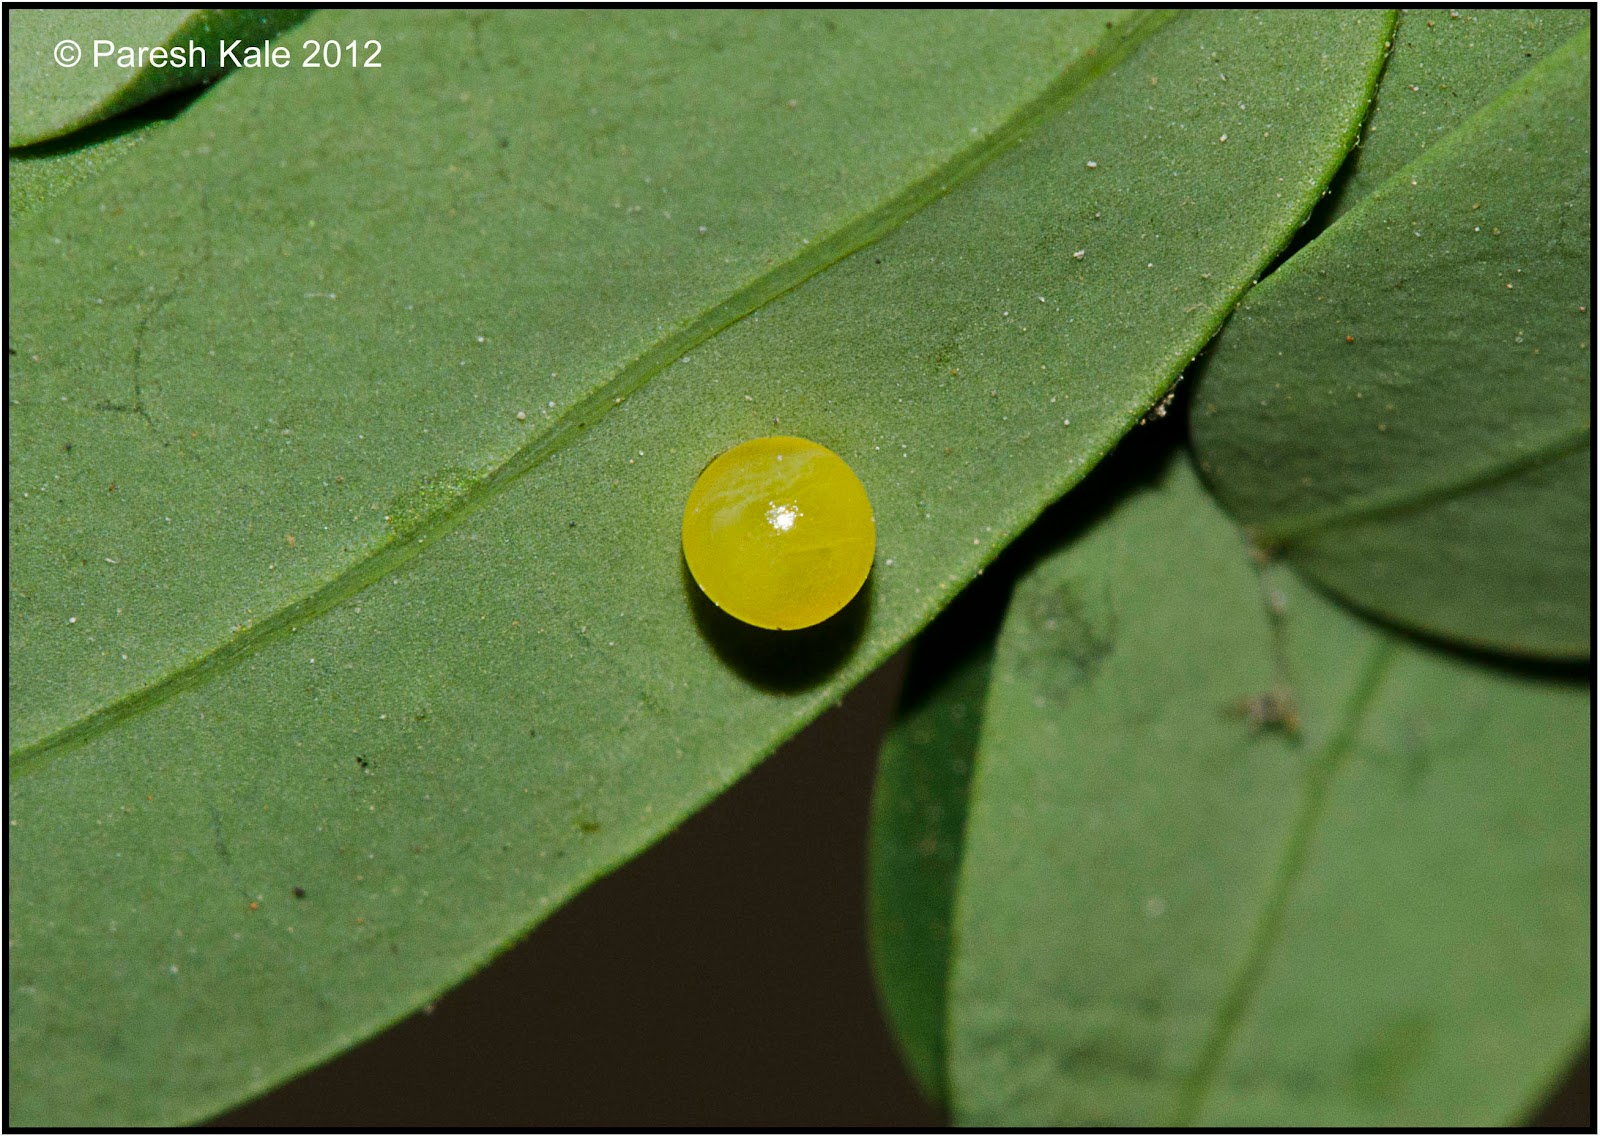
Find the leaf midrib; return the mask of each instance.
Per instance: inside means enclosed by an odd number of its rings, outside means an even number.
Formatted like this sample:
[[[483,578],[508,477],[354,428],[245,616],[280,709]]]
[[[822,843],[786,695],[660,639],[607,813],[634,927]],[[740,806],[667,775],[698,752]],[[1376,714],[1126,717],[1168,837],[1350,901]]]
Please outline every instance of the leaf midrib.
[[[1543,440],[1520,453],[1505,454],[1441,478],[1417,482],[1356,497],[1329,508],[1251,526],[1251,532],[1259,544],[1284,548],[1324,535],[1328,530],[1428,508],[1450,499],[1495,485],[1562,459],[1590,445],[1592,437],[1588,424],[1584,424]]]
[[[1353,748],[1359,730],[1378,695],[1398,651],[1396,640],[1386,638],[1373,648],[1343,714],[1341,725],[1308,770],[1300,807],[1289,832],[1272,885],[1261,908],[1256,928],[1234,981],[1218,1008],[1217,1017],[1194,1068],[1180,1088],[1172,1124],[1181,1128],[1195,1125],[1246,1013],[1260,987],[1272,953],[1280,939],[1290,903],[1309,856],[1310,847],[1324,817],[1332,783]]]
[[[1100,76],[1121,62],[1178,14],[1169,10],[1141,14],[1110,30],[995,130],[880,205],[812,244],[649,347],[593,392],[460,495],[348,567],[308,595],[247,626],[233,638],[181,664],[159,678],[9,752],[9,776],[18,778],[38,771],[54,758],[130,718],[206,683],[280,637],[295,631],[405,566],[603,418],[680,357],[849,256],[878,241],[1027,138]]]

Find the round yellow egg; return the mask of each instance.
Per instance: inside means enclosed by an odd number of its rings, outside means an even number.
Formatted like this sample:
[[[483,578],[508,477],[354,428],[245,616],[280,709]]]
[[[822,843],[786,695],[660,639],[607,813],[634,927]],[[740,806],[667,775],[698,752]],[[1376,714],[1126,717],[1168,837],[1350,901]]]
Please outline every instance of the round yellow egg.
[[[683,550],[691,574],[706,596],[719,608],[742,621],[765,629],[792,630],[819,624],[845,607],[865,583],[875,555],[875,521],[865,488],[850,467],[834,452],[812,441],[792,436],[772,436],[747,441],[721,454],[704,469],[690,493],[683,517]]]

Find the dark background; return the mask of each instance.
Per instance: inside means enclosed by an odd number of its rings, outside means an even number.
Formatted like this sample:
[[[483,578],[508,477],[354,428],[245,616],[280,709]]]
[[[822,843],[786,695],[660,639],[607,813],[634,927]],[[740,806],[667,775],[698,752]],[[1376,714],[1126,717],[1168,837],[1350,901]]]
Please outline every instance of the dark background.
[[[585,891],[514,949],[436,1004],[362,1046],[216,1121],[217,1125],[272,1127],[742,1127],[934,1127],[943,1123],[906,1075],[877,1009],[865,949],[864,884],[867,819],[876,753],[904,675],[903,655],[887,665],[717,801],[641,857]],[[1594,1128],[1592,1045],[1532,1124]]]

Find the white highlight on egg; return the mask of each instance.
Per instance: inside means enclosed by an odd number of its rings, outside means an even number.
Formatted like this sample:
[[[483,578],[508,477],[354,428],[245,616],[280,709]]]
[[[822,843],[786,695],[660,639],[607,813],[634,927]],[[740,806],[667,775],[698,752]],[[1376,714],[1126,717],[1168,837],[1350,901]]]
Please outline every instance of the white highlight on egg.
[[[802,516],[801,511],[793,504],[779,504],[775,502],[770,502],[765,517],[768,523],[776,530],[780,532],[787,532],[792,529],[797,519]]]

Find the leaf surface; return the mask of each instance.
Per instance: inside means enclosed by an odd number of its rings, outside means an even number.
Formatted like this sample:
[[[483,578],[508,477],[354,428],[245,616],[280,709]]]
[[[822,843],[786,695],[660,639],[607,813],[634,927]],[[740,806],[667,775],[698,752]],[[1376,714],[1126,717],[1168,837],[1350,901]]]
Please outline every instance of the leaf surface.
[[[1250,293],[1211,352],[1192,407],[1194,434],[1203,469],[1224,501],[1268,545],[1285,547],[1297,567],[1341,596],[1388,619],[1446,638],[1512,653],[1558,658],[1585,658],[1591,637],[1592,190],[1589,32],[1584,30],[1428,148]],[[1520,39],[1505,35],[1497,49],[1523,57]]]
[[[1574,35],[1587,30],[1592,16],[1587,9],[1464,8],[1460,9],[1401,9],[1392,40],[1393,46],[1356,147],[1351,152],[1312,223],[1329,223],[1353,207],[1432,145],[1445,139],[1476,111],[1499,97],[1510,85]]]
[[[1355,133],[1389,26],[1384,14],[1203,14],[1168,20],[1080,13],[517,13],[418,15],[319,13],[305,35],[377,34],[408,70],[312,77],[239,75],[99,177],[21,220],[13,244],[11,761],[13,1119],[30,1123],[170,1122],[201,1117],[352,1043],[469,973],[586,883],[660,837],[897,648],[1159,397],[1305,215]],[[852,463],[876,504],[880,557],[868,590],[841,619],[779,641],[727,625],[683,577],[677,536],[684,494],[708,459],[739,440],[776,430],[816,438]]]
[[[79,185],[105,172],[173,118],[183,108],[166,104],[185,101],[181,95],[174,100],[158,100],[109,122],[97,124],[75,133],[71,138],[11,152],[7,157],[7,231],[22,217]]]
[[[945,1101],[945,991],[949,962],[951,913],[967,804],[969,779],[991,673],[992,641],[966,644],[962,621],[972,619],[959,600],[919,637],[901,708],[883,746],[873,800],[868,890],[869,939],[875,984],[885,1015],[907,1065],[930,1102]]]
[[[305,19],[308,9],[193,9],[19,8],[8,13],[8,149],[57,138],[130,109],[160,95],[209,81],[230,67],[224,45],[258,45]],[[74,62],[62,63],[56,52],[64,44],[72,44],[78,52]],[[153,55],[158,48],[182,54]]]
[[[1297,1127],[1479,1126],[1519,1121],[1583,1040],[1590,1003],[1589,692],[1583,675],[1510,668],[1428,647],[1355,617],[1278,565],[1257,568],[1246,542],[1178,455],[1159,484],[1131,495],[1086,535],[1043,562],[1019,583],[997,646],[971,793],[956,905],[949,1011],[950,1078],[957,1120],[978,1125]]]
[[[897,713],[882,745],[873,794],[868,863],[868,935],[876,989],[887,1021],[909,1068],[929,1101],[946,1106],[946,1014],[952,914],[969,798],[969,784],[992,676],[994,645],[1016,581],[1048,552],[1094,524],[1130,486],[1148,477],[1151,453],[1164,452],[1177,421],[1153,419],[1121,442],[1084,483],[1049,509],[917,636]]]

